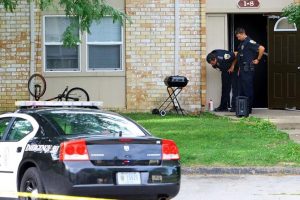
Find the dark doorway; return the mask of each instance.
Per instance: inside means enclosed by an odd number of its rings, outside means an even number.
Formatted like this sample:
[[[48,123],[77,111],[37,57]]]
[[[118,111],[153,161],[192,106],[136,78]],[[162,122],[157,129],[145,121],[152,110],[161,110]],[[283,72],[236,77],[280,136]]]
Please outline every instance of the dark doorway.
[[[267,21],[268,21],[267,17],[260,14],[232,14],[228,16],[229,22],[229,40],[230,44],[229,45],[230,49],[236,51],[239,43],[234,34],[234,30],[238,27],[242,27],[246,30],[246,34],[252,39],[266,48],[266,52],[268,52],[267,25]],[[268,65],[267,56],[263,56],[262,60],[260,62],[256,67],[255,71],[254,90],[254,98],[253,107],[258,108],[264,108],[268,107]]]

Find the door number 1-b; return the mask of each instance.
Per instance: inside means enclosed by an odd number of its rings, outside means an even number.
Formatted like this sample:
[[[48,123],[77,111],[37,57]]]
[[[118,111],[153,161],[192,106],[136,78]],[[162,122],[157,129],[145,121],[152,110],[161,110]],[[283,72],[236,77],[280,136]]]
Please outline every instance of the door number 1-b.
[[[258,0],[240,0],[238,3],[238,7],[241,8],[255,8],[259,7],[260,4]]]

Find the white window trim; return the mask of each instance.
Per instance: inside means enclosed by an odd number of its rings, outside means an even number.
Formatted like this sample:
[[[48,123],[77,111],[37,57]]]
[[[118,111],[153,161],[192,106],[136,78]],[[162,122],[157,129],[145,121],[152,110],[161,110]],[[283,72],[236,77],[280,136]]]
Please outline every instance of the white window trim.
[[[293,31],[297,31],[297,28],[295,23],[293,23],[294,27],[294,29],[279,29],[277,28],[279,24],[282,20],[288,20],[287,17],[283,17],[279,19],[278,19],[274,26],[274,32],[281,32],[288,31],[292,32]]]
[[[48,17],[62,17],[66,18],[66,16],[64,15],[44,15],[43,18],[43,43],[42,52],[43,60],[42,58],[43,64],[43,71],[46,73],[64,72],[70,72],[79,73],[82,71],[81,62],[81,44],[79,43],[77,43],[78,47],[78,69],[74,70],[61,70],[63,71],[57,70],[46,70],[46,45],[58,45],[62,45],[64,43],[62,42],[49,42],[46,44],[45,37],[45,18]],[[79,29],[79,38],[81,41],[81,32]]]
[[[124,25],[121,25],[121,41],[119,42],[88,42],[88,33],[84,33],[86,34],[86,41],[85,39],[86,48],[85,52],[86,56],[86,62],[85,60],[86,70],[88,72],[107,72],[120,71],[124,71],[124,57],[125,53],[124,42]],[[89,69],[88,49],[88,45],[120,45],[121,50],[120,54],[121,56],[120,60],[121,64],[120,65],[120,69],[109,68],[101,69]]]

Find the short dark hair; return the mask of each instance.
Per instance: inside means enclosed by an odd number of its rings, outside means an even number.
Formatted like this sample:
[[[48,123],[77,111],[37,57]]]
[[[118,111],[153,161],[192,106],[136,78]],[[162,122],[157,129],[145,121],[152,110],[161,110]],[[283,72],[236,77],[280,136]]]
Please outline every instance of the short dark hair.
[[[240,34],[246,33],[245,29],[243,28],[239,27],[235,29],[235,35]]]
[[[208,54],[206,58],[207,62],[210,63],[211,61],[216,59],[215,53],[214,55],[212,52]]]

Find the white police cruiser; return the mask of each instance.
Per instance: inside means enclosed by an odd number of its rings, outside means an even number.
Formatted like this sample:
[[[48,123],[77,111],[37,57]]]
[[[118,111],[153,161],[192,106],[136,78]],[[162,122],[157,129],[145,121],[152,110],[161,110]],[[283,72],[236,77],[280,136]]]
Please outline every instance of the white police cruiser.
[[[0,114],[0,197],[4,198],[11,197],[17,197],[18,192],[23,192],[31,194],[53,194],[92,197],[127,199],[169,199],[175,196],[179,192],[180,184],[180,165],[178,148],[172,140],[167,140],[154,137],[143,128],[131,120],[114,113],[83,107],[99,107],[101,102],[56,102],[27,101],[15,103],[21,108],[14,113]],[[38,199],[28,196],[19,199]]]

